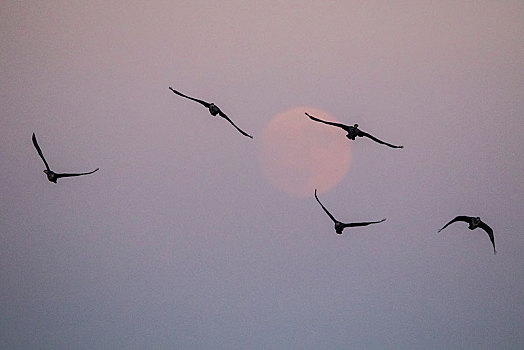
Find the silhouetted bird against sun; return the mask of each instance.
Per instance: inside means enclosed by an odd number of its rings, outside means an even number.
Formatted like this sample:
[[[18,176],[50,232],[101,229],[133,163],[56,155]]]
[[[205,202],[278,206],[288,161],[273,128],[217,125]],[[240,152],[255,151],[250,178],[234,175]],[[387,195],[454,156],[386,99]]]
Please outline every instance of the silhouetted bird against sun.
[[[454,222],[461,221],[465,222],[469,224],[469,229],[472,230],[479,228],[483,229],[488,235],[492,243],[494,251],[494,254],[496,254],[495,244],[493,231],[491,227],[490,227],[479,218],[481,217],[461,216],[457,216],[449,222],[437,232],[441,231]]]
[[[191,97],[181,93],[177,91],[170,87],[169,88],[170,90],[176,94],[199,103],[208,108],[211,115],[215,116],[218,114],[229,122],[242,134],[250,138],[254,138],[253,137],[242,130],[236,125],[233,122],[227,115],[220,110],[220,108],[213,103],[206,102],[202,100]]]
[[[346,137],[354,141],[356,137],[367,137],[376,142],[383,144],[392,148],[403,148],[403,146],[398,146],[387,143],[359,129],[358,128],[358,124],[354,124],[354,126],[349,126],[344,124],[332,122],[325,121],[315,117],[311,115],[306,112],[305,114],[311,119],[315,121],[334,126],[338,127],[346,131],[347,133]]]
[[[42,152],[38,144],[35,134],[33,133],[32,137],[32,141],[38,153],[42,159],[46,167],[46,170],[42,171],[46,174],[49,181],[56,183],[59,178],[66,177],[70,177],[86,175],[91,174],[99,170],[99,167],[94,170],[90,172],[82,173],[56,173],[51,170],[45,158],[44,157]]]
[[[379,221],[367,222],[347,223],[343,223],[335,219],[333,215],[326,209],[320,201],[317,195],[317,191],[315,188],[315,198],[322,208],[335,224],[335,230],[337,234],[342,234],[343,230],[347,227],[351,227],[366,226],[372,224],[380,223],[386,220],[385,218]]]

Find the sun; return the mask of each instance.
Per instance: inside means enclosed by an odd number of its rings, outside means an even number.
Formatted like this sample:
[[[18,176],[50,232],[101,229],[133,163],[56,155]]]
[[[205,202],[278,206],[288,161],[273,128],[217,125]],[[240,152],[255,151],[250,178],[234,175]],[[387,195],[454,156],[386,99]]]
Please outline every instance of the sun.
[[[263,130],[260,152],[261,167],[266,176],[275,187],[287,193],[300,197],[312,195],[315,188],[320,192],[324,192],[332,188],[340,182],[348,171],[351,157],[351,146],[342,130],[314,122],[306,116],[305,112],[326,120],[336,121],[333,117],[318,109],[310,107],[298,107],[275,115]]]

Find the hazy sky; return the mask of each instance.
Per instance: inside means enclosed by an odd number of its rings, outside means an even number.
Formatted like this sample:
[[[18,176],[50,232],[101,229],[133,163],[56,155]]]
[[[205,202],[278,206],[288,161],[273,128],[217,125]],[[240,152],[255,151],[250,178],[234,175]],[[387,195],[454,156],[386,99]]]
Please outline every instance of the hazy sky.
[[[1,1],[0,6],[0,349],[524,349],[524,210],[524,3],[520,1],[157,1],[141,2]],[[263,132],[274,116],[301,106],[310,106],[404,148],[395,150],[366,139],[346,140],[342,131],[333,135],[347,141],[349,171],[335,187],[319,196],[340,221],[388,219],[384,223],[335,234],[332,223],[311,196],[295,196],[279,189],[265,174]],[[53,171],[85,171],[100,167],[96,174],[49,183],[42,172],[44,166],[30,141],[34,131]],[[224,120],[212,117],[202,106],[174,95],[169,87],[218,104],[253,140],[243,137]],[[458,222],[437,235],[437,230],[456,215],[478,215],[494,228],[498,254],[494,255],[487,234]],[[312,122],[321,135],[324,126]]]

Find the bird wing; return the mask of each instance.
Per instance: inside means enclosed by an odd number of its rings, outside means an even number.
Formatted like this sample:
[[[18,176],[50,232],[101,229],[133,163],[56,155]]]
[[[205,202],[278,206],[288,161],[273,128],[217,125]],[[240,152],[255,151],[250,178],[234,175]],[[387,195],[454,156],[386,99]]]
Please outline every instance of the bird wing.
[[[469,222],[471,218],[467,216],[457,216],[449,222],[438,231],[439,232],[441,231],[451,224],[457,221],[463,221],[469,223]]]
[[[366,222],[348,223],[343,223],[344,227],[351,227],[366,226],[372,224],[380,223],[386,220],[385,218],[383,219],[378,221]]]
[[[219,109],[219,115],[231,123],[239,132],[245,136],[250,137],[248,138],[253,138],[253,137],[242,130],[236,125],[234,123],[228,116]]]
[[[495,244],[493,231],[492,228],[482,221],[481,220],[478,227],[482,228],[488,235],[492,243],[494,250],[494,254],[496,254]]]
[[[93,173],[99,170],[99,168],[96,168],[96,169],[90,172],[80,173],[56,173],[56,178],[69,177],[79,176],[92,174]]]
[[[315,188],[315,197],[317,201],[326,213],[332,220],[332,221],[336,223],[338,222],[333,216],[323,205],[320,201],[317,195],[317,191]]]
[[[192,100],[201,104],[207,108],[212,104],[207,102],[206,102],[202,100],[191,97],[181,93],[177,91],[170,87],[168,88],[173,92],[178,95],[186,98]]]
[[[35,133],[33,133],[32,137],[32,141],[38,153],[43,161],[45,165],[47,170],[50,171],[49,165],[48,164],[38,144]]]
[[[339,123],[325,121],[315,117],[305,112],[306,115],[311,119],[315,121],[330,125],[335,126],[341,128],[346,131],[349,132],[349,128],[347,125]]]
[[[361,130],[359,130],[358,135],[360,137],[367,137],[378,143],[386,145],[393,148],[403,148],[403,146],[398,146],[387,143],[365,132]]]

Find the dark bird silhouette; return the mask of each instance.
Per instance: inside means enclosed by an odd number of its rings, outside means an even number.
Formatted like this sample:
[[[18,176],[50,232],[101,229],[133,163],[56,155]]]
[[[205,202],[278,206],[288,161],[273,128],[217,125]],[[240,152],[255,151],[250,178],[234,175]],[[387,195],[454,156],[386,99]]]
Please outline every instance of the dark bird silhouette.
[[[454,222],[461,221],[465,222],[469,224],[469,229],[472,230],[479,228],[483,229],[488,235],[492,243],[494,251],[494,254],[496,254],[495,244],[493,231],[491,227],[490,227],[479,218],[481,217],[461,216],[457,216],[449,222],[437,232],[441,231]]]
[[[332,122],[325,121],[315,117],[311,115],[306,112],[305,114],[311,119],[315,121],[330,125],[338,127],[346,131],[347,133],[346,137],[347,137],[351,140],[355,140],[356,137],[367,137],[374,141],[378,143],[383,144],[392,148],[403,148],[403,146],[398,146],[387,143],[359,129],[358,128],[358,124],[354,124],[354,126],[349,126],[344,124]]]
[[[333,215],[326,209],[320,201],[317,195],[317,191],[315,188],[315,197],[317,201],[325,212],[331,219],[334,222],[335,226],[335,230],[337,234],[342,234],[343,230],[347,227],[352,227],[365,226],[382,222],[386,220],[385,218],[379,221],[367,222],[347,223],[343,223],[335,219]]]
[[[46,167],[46,170],[42,171],[46,174],[49,181],[56,183],[59,178],[66,177],[70,177],[86,175],[91,174],[99,170],[99,167],[94,170],[90,172],[82,173],[56,173],[51,170],[38,144],[35,134],[33,133],[32,137],[32,141],[37,151],[44,163]]]
[[[211,103],[198,99],[188,96],[177,91],[170,87],[169,88],[170,90],[176,94],[199,103],[203,105],[204,107],[208,108],[211,115],[215,116],[218,114],[225,119],[242,134],[250,138],[254,138],[253,137],[242,130],[236,125],[233,122],[225,113],[220,110],[220,108],[213,103]]]

